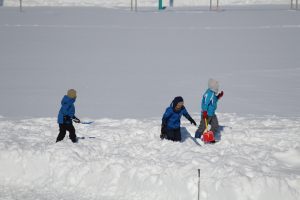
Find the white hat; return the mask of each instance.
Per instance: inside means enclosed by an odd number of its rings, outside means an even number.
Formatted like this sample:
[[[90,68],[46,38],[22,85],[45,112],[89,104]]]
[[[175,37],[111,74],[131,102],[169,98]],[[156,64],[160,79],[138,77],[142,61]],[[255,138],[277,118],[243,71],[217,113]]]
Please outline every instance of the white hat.
[[[219,84],[218,81],[215,80],[211,78],[208,80],[208,88],[215,92],[216,93],[218,93],[219,88]]]

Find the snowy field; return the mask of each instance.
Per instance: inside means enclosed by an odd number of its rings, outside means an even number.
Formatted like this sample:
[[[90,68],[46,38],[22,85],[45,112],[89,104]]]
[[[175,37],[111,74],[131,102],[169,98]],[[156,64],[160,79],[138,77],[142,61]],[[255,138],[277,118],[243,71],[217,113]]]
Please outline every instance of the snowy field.
[[[224,6],[220,12],[208,12],[206,7],[177,8],[159,12],[155,8],[144,7],[138,12],[130,12],[128,8],[109,9],[93,8],[25,7],[21,14],[15,7],[0,7],[0,138],[0,200],[58,199],[67,200],[176,200],[197,200],[198,184],[197,169],[201,168],[201,200],[300,200],[300,102],[300,12],[288,10],[289,5],[238,7]],[[175,95],[183,95],[188,110],[198,123],[201,96],[207,86],[207,80],[211,77],[218,79],[225,94],[219,104],[218,113],[221,129],[217,139],[221,141],[213,145],[205,145],[193,139],[196,127],[190,125],[186,119],[182,120],[182,143],[159,140],[161,116]],[[56,118],[61,98],[69,88],[75,88],[79,92],[76,104],[78,118],[96,121],[90,125],[76,125],[78,137],[86,137],[74,145],[67,138],[58,144],[54,143],[58,133]]]
[[[248,7],[229,7],[221,12],[208,12],[206,8],[157,12],[155,8],[145,9],[137,13],[121,9],[81,8],[25,8],[23,13],[19,13],[18,8],[0,8],[0,93],[1,97],[0,114],[7,117],[53,117],[57,115],[60,101],[68,88],[74,88],[78,90],[77,111],[79,117],[139,118],[161,116],[174,97],[180,95],[184,97],[188,111],[199,113],[201,96],[207,86],[207,82],[210,77],[217,79],[226,96],[217,111],[227,113],[290,116],[299,116],[300,110],[300,37],[300,12],[288,10],[286,6],[250,6]]]

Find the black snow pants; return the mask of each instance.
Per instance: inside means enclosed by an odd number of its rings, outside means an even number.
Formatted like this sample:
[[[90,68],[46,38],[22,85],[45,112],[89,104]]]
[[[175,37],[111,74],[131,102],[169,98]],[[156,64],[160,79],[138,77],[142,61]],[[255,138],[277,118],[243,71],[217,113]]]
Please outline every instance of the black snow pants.
[[[174,141],[181,141],[181,133],[180,128],[176,129],[168,129],[166,130],[167,136],[167,138],[166,139]]]
[[[69,137],[73,143],[76,143],[77,141],[77,137],[75,133],[75,129],[73,125],[74,124],[59,124],[59,132],[56,142],[58,142],[64,139],[65,135],[66,135],[66,131],[70,132],[69,133]]]

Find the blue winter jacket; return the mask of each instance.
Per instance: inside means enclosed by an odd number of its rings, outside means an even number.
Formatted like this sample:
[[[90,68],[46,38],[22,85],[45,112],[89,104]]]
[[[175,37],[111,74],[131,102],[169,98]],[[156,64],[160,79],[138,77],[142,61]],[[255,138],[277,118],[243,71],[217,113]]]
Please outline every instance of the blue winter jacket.
[[[75,108],[74,103],[76,99],[73,99],[65,95],[61,101],[61,107],[58,116],[58,120],[57,120],[59,124],[72,124],[72,118],[74,117],[75,113]],[[69,116],[71,120],[64,122],[64,116]]]
[[[185,108],[184,106],[180,111],[176,112],[174,110],[172,106],[171,106],[167,108],[163,116],[162,121],[167,124],[167,129],[176,129],[180,128],[180,120],[182,115],[184,115],[187,119],[191,118],[189,114]]]
[[[204,93],[202,100],[202,112],[205,111],[207,111],[208,116],[214,116],[215,114],[215,112],[217,108],[218,99],[214,92],[210,89],[206,89],[208,90]]]

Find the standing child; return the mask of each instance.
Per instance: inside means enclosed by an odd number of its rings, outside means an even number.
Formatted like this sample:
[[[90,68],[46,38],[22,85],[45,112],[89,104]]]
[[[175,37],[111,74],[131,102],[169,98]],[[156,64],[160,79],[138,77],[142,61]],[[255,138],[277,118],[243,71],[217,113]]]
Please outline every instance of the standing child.
[[[213,79],[209,79],[208,84],[208,88],[204,94],[202,100],[202,111],[200,124],[195,134],[195,138],[201,138],[202,135],[206,128],[205,119],[207,120],[207,123],[211,125],[211,130],[214,134],[215,135],[219,128],[218,119],[215,113],[215,112],[217,108],[217,104],[220,99],[224,94],[222,90],[218,95],[219,86],[218,81],[217,81]]]
[[[175,97],[170,106],[166,110],[164,114],[162,119],[161,132],[161,139],[165,138],[169,140],[176,141],[181,141],[180,120],[182,115],[184,115],[190,122],[196,126],[196,123],[191,117],[184,106],[184,101],[182,97],[178,96],[179,97]]]
[[[67,95],[65,95],[61,101],[61,107],[58,115],[59,133],[56,142],[63,140],[65,136],[67,131],[69,132],[69,136],[72,142],[75,143],[77,142],[77,137],[75,133],[75,129],[72,123],[73,120],[76,123],[80,123],[80,121],[75,115],[75,108],[74,104],[76,100],[77,95],[76,94],[76,90],[72,89],[68,90]]]

